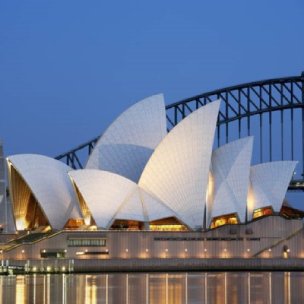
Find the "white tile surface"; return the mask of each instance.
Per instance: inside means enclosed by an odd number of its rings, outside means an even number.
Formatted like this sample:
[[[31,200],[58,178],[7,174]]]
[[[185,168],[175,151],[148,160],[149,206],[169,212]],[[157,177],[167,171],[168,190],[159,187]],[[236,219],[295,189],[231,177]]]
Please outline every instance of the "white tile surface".
[[[202,227],[206,200],[206,190],[207,186],[215,128],[220,105],[220,101],[215,101],[193,112],[172,129],[155,150],[145,168],[139,181],[139,186],[156,196],[178,215],[187,226],[194,228]]]
[[[44,213],[48,219],[53,229],[62,229],[66,223],[70,218],[81,218],[82,216],[80,212],[76,196],[68,174],[71,169],[70,167],[59,161],[45,156],[32,154],[22,154],[20,155],[14,155],[7,158],[22,177],[30,188],[36,199],[39,203]]]
[[[245,218],[250,170],[253,142],[253,137],[247,137],[232,142],[222,146],[213,152],[212,157],[211,173],[213,178],[213,193],[211,202],[208,202],[207,213],[207,226],[209,226],[212,218],[231,213],[238,213],[240,220],[244,223]]]
[[[120,115],[108,128],[102,135],[98,141],[88,160],[86,167],[88,169],[98,169],[112,172],[123,176],[137,182],[147,162],[155,148],[167,133],[166,124],[166,115],[163,95],[159,94],[147,98],[135,104]]]
[[[264,163],[257,165],[251,167],[250,176],[250,187],[249,187],[247,203],[248,209],[248,218],[251,219],[253,211],[256,209],[268,206],[272,206],[275,212],[279,212],[280,210],[285,196],[294,171],[297,163],[296,161],[277,161],[273,162]]]

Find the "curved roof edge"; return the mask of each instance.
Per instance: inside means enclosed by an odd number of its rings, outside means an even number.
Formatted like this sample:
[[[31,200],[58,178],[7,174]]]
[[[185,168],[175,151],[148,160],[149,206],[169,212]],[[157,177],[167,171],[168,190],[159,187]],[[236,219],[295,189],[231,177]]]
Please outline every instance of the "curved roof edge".
[[[139,186],[156,196],[178,215],[186,225],[194,229],[202,227],[203,223],[206,193],[212,149],[217,118],[221,101],[218,100],[200,108],[189,115],[173,128],[157,147],[148,162],[139,181]]]
[[[34,154],[22,154],[18,155],[7,156],[7,160],[10,168],[11,164],[24,180],[32,192],[53,229],[62,229],[66,223],[71,218],[78,218],[82,217],[77,202],[76,196],[68,175],[68,171],[72,169],[60,161],[46,156]]]
[[[126,200],[137,188],[137,184],[130,180],[124,177],[111,172],[92,169],[80,170],[70,171],[69,174],[80,192],[88,207],[92,216],[99,227],[104,228],[110,228],[116,213]]]
[[[121,114],[107,129],[98,140],[95,147],[90,156],[86,165],[86,169],[98,169],[112,172],[126,177],[137,183],[143,169],[158,143],[167,135],[165,104],[163,94],[158,94],[139,101]]]
[[[268,206],[272,206],[275,212],[279,212],[288,188],[291,179],[296,166],[298,162],[296,161],[275,161],[273,162],[263,163],[251,167],[250,174],[250,185],[248,193],[247,204],[248,214],[248,218],[251,219],[253,215],[253,211],[256,209],[261,208]]]
[[[213,152],[211,169],[213,181],[213,193],[208,215],[209,213],[209,218],[207,218],[207,224],[210,224],[212,218],[229,213],[237,213],[241,222],[245,221],[247,195],[248,191],[251,161],[253,145],[253,137],[251,136],[236,140],[220,147]]]

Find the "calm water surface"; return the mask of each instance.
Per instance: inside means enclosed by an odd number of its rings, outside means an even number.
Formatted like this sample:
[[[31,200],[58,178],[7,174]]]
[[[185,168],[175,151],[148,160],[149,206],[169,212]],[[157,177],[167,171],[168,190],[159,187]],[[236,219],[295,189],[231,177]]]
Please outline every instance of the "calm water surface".
[[[147,274],[143,273],[103,274],[41,275],[0,276],[0,295],[1,303],[51,303],[93,303],[118,303],[154,304],[205,303],[218,303],[222,304],[235,303],[258,303],[263,304],[272,303],[276,304],[285,303],[304,303],[304,272],[265,272],[261,273],[235,272],[226,273],[222,272],[194,273],[189,273],[153,273]]]

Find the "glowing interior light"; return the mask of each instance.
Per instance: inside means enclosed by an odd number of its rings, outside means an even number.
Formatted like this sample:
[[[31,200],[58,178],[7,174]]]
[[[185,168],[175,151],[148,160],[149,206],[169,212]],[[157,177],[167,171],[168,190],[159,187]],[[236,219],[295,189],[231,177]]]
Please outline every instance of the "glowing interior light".
[[[25,217],[20,217],[16,219],[16,226],[17,230],[25,230],[27,228],[27,224],[24,218]]]
[[[91,222],[91,216],[90,215],[86,215],[84,218],[85,225],[90,226]]]
[[[209,209],[213,208],[212,207],[214,192],[214,178],[211,172],[209,172],[208,179],[208,184],[206,194],[206,201]]]
[[[252,187],[250,186],[248,190],[247,201],[247,213],[249,216],[250,219],[253,213],[254,207],[254,195]]]

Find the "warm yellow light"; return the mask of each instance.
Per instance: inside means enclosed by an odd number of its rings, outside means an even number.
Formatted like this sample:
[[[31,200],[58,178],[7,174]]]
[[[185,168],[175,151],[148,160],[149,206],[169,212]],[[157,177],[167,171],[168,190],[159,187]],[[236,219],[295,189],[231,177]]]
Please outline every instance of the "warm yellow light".
[[[211,223],[211,228],[216,228],[222,226],[226,224],[238,224],[238,219],[236,215],[234,214],[230,214],[232,215],[224,215],[220,217],[214,218]]]
[[[254,194],[253,190],[251,186],[249,186],[249,188],[247,198],[247,213],[248,215],[252,215],[253,214],[254,206]]]
[[[24,217],[20,217],[16,219],[16,226],[17,230],[24,230],[26,229],[28,225],[26,224],[28,224],[25,219]]]
[[[214,178],[211,172],[209,172],[208,179],[208,185],[206,193],[206,200],[208,208],[211,208],[213,200],[214,192]]]
[[[264,216],[273,214],[273,211],[271,207],[266,207],[262,208],[256,209],[253,211],[253,217],[254,219],[257,218]]]
[[[150,230],[155,231],[184,231],[188,229],[183,225],[150,225]]]
[[[91,218],[90,214],[86,214],[86,216],[84,218],[85,225],[90,226],[91,222]]]

